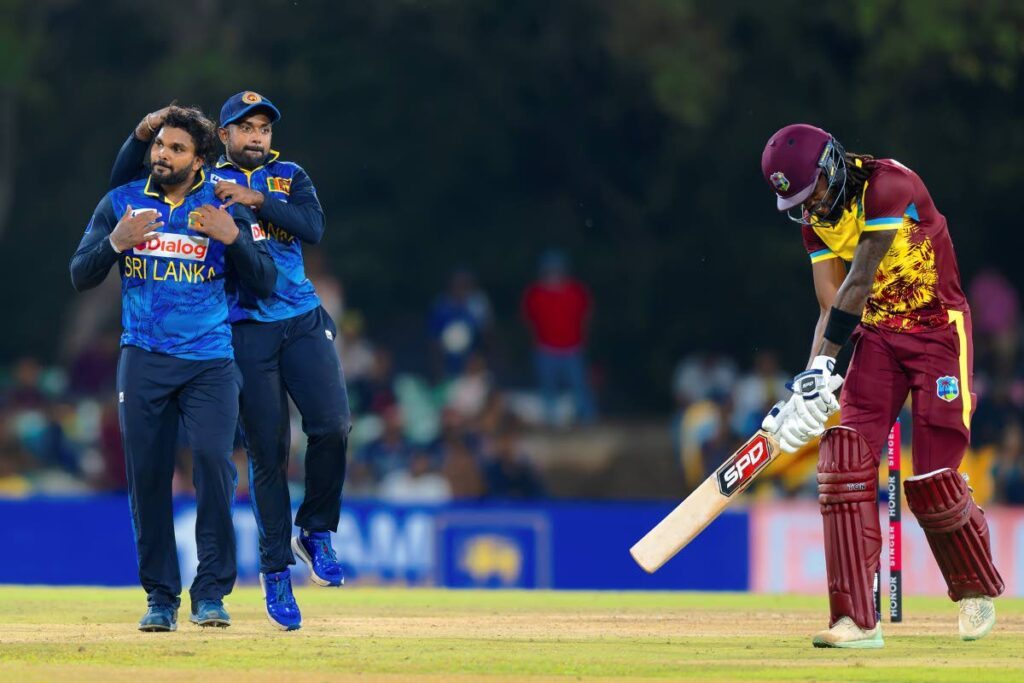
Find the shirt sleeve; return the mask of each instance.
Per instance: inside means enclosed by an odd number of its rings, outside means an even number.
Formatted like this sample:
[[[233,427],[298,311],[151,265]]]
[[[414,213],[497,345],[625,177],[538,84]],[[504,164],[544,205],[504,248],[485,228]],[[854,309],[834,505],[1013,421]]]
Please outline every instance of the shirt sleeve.
[[[98,286],[105,278],[110,269],[120,258],[109,239],[110,235],[118,222],[108,193],[98,204],[75,253],[70,262],[70,273],[73,287],[80,292]]]
[[[277,275],[275,263],[266,246],[264,236],[257,237],[257,223],[254,215],[248,207],[235,204],[229,209],[239,230],[239,237],[226,248],[226,254],[240,283],[244,285],[261,298],[267,297],[274,291]]]
[[[812,264],[829,259],[838,257],[820,238],[810,225],[802,225],[802,236],[804,245],[810,258]]]
[[[873,231],[897,229],[903,224],[904,216],[913,202],[913,181],[907,172],[887,171],[875,179],[870,180],[864,197],[865,231]]]
[[[146,175],[146,169],[144,163],[144,157],[150,143],[139,140],[132,132],[120,149],[111,170],[110,187],[112,189],[139,179]]]
[[[304,170],[299,168],[291,180],[287,203],[278,198],[276,192],[269,190],[264,193],[265,197],[264,202],[258,213],[259,217],[277,226],[304,242],[311,244],[318,244],[323,237],[325,221],[324,213],[311,180]]]

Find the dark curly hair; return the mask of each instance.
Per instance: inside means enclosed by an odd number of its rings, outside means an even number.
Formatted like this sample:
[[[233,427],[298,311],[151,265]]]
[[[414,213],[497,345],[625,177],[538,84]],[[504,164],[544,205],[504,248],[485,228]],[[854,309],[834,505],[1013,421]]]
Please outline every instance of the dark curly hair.
[[[846,187],[848,205],[853,205],[860,200],[866,182],[875,170],[875,158],[867,154],[857,154],[850,152],[845,152],[845,162],[847,174]]]
[[[164,120],[163,127],[177,128],[188,132],[192,139],[196,148],[196,155],[204,159],[209,159],[213,151],[216,141],[216,128],[212,121],[205,116],[201,109],[194,107],[171,106]]]

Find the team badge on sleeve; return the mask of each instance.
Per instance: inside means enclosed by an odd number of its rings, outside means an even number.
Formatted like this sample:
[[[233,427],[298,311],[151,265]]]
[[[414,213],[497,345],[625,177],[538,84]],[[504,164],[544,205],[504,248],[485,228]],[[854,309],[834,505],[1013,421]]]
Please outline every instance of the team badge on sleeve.
[[[950,376],[943,376],[936,379],[937,387],[937,394],[939,398],[950,403],[959,396],[960,392],[957,378]]]
[[[770,176],[770,181],[777,191],[782,192],[786,192],[790,187],[790,182],[786,177],[783,172],[777,171]]]

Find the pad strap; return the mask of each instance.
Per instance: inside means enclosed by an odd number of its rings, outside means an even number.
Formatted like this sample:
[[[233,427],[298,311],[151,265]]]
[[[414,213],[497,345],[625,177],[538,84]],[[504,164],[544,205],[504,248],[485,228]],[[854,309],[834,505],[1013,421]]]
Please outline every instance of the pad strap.
[[[954,601],[982,595],[996,597],[1004,591],[1004,583],[992,560],[988,526],[983,512],[974,502],[966,482],[958,472],[945,468],[928,474],[907,480],[904,485],[908,505],[924,531],[937,563],[947,583],[949,597]]]

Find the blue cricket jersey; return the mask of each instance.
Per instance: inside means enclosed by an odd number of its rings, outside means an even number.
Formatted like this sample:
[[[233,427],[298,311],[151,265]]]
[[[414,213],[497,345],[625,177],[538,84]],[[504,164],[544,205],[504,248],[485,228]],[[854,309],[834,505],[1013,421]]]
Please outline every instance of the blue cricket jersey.
[[[113,264],[118,262],[122,283],[122,346],[128,345],[189,360],[203,360],[233,357],[229,310],[229,299],[238,309],[256,308],[259,296],[271,293],[277,272],[259,227],[249,207],[237,205],[228,208],[239,230],[239,237],[229,246],[190,229],[195,219],[193,212],[204,204],[220,205],[202,170],[184,200],[173,204],[149,176],[111,190],[99,203],[71,262],[72,283],[79,292],[100,284]],[[148,240],[118,254],[108,238],[129,204],[134,212],[155,210],[165,225]]]
[[[318,307],[320,301],[311,282],[305,275],[301,241],[317,244],[323,236],[324,215],[311,180],[299,165],[279,159],[279,152],[272,150],[264,164],[251,171],[238,167],[222,155],[210,173],[211,182],[215,183],[221,180],[242,184],[263,194],[266,200],[256,213],[260,228],[267,238],[267,245],[277,267],[278,275],[272,295],[259,301],[255,308],[246,308],[232,301],[231,322],[248,319],[266,322],[283,320],[300,315]]]
[[[321,303],[312,284],[305,274],[301,243],[318,244],[324,234],[325,218],[313,184],[308,175],[298,164],[280,160],[279,152],[272,150],[262,165],[250,171],[239,167],[222,155],[209,175],[212,184],[223,180],[236,183],[261,192],[265,199],[256,216],[262,234],[266,236],[266,245],[275,262],[278,274],[272,294],[264,298],[256,298],[255,306],[243,297],[229,294],[230,316],[231,322],[250,320],[269,322],[284,320],[300,315],[318,307]],[[132,133],[121,147],[112,169],[111,187],[136,179],[144,169],[143,162],[149,143],[139,140]]]

